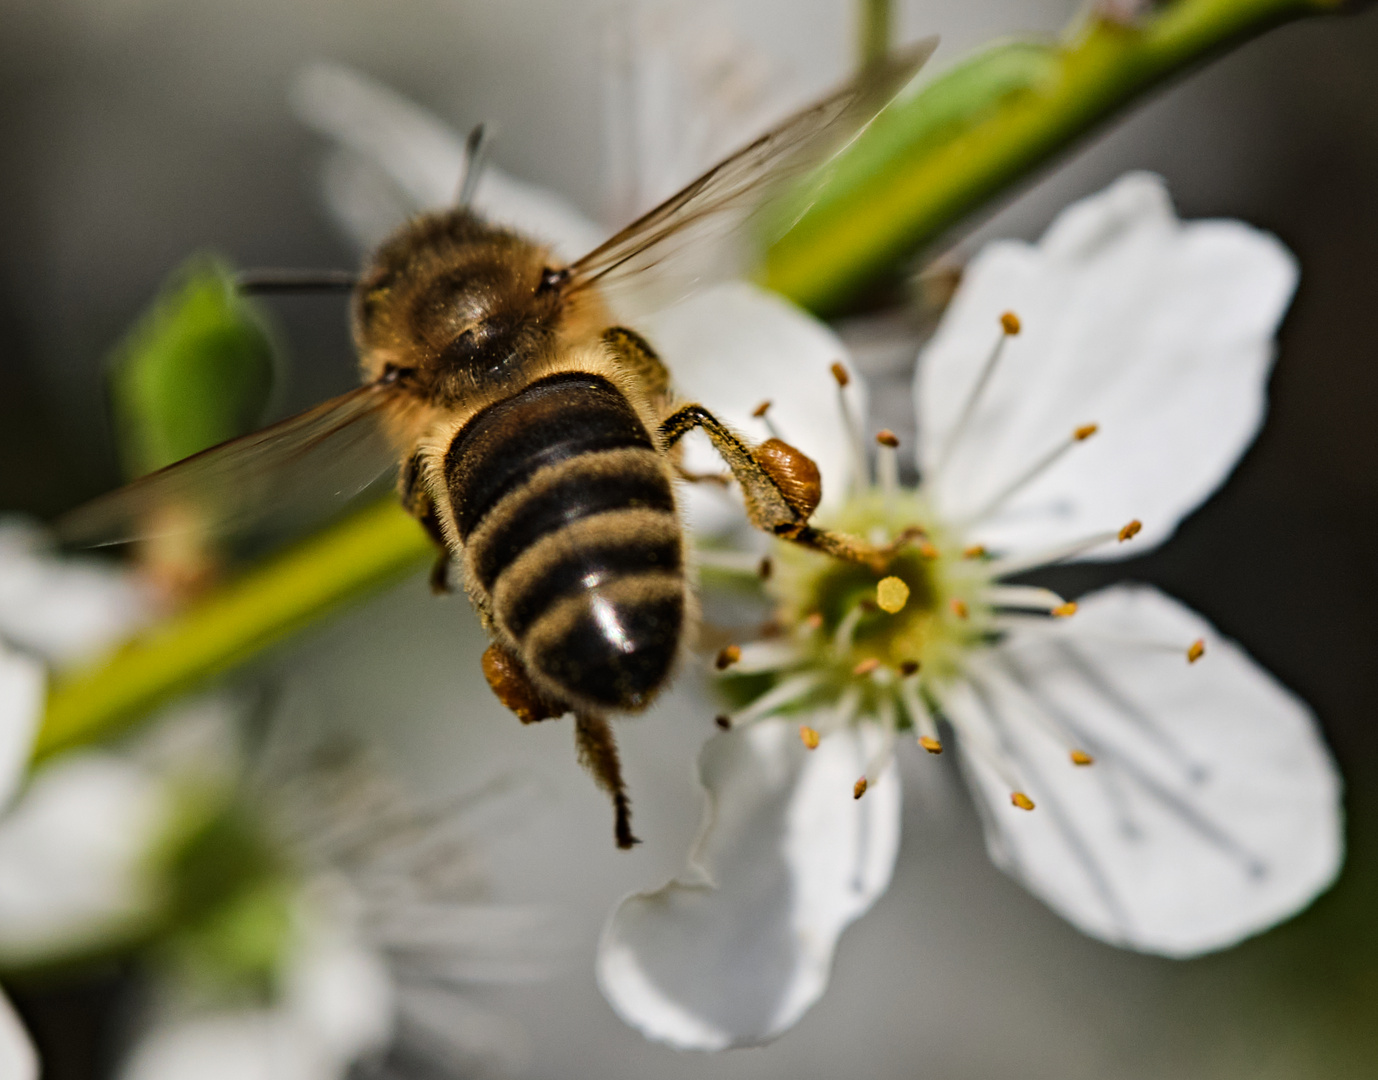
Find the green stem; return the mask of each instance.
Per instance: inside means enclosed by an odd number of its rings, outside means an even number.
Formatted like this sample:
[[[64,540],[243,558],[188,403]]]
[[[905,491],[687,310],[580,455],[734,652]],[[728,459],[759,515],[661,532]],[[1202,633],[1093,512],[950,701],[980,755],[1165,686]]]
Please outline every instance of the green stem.
[[[766,283],[819,313],[834,310],[960,221],[1010,188],[1060,149],[1133,99],[1211,53],[1287,20],[1336,8],[1331,0],[1178,0],[1136,28],[1094,20],[1065,46],[1004,46],[939,80],[912,101],[919,111],[912,116],[903,101],[886,112],[851,149],[812,208],[767,254]],[[372,506],[224,586],[192,608],[148,630],[100,665],[60,675],[52,689],[35,753],[38,758],[120,731],[154,706],[243,661],[334,608],[394,581],[424,563],[433,550],[422,530],[394,504]],[[889,8],[862,0],[868,12]],[[901,119],[911,127],[894,131]]]
[[[391,500],[363,509],[327,531],[271,559],[219,589],[191,608],[154,626],[101,663],[58,676],[50,691],[45,718],[35,749],[35,759],[116,732],[162,702],[239,663],[338,606],[392,582],[423,565],[435,548],[418,524]]]
[[[974,101],[975,112],[939,139],[919,137],[907,143],[887,129],[886,114],[846,153],[822,197],[767,253],[763,283],[819,314],[838,311],[972,214],[1015,185],[1064,148],[1140,96],[1208,56],[1283,22],[1339,8],[1338,0],[1178,0],[1133,27],[1094,17],[1066,44],[1041,50],[1046,62],[1040,75],[995,101]],[[922,91],[910,109],[891,107],[919,130],[931,122]],[[848,168],[848,157],[866,161],[866,167]],[[877,153],[877,144],[889,140],[889,152]]]

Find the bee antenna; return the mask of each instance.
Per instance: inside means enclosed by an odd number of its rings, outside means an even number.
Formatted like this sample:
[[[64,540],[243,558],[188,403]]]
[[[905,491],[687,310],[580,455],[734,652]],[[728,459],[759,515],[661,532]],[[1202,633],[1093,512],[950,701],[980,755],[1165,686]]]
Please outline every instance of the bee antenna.
[[[352,290],[357,284],[358,274],[351,270],[319,269],[255,269],[242,271],[235,276],[234,281],[237,291],[243,294],[301,293],[316,292],[335,292]]]
[[[484,166],[490,139],[485,123],[479,123],[470,132],[465,143],[465,162],[464,171],[458,193],[457,206],[464,209],[470,205]]]

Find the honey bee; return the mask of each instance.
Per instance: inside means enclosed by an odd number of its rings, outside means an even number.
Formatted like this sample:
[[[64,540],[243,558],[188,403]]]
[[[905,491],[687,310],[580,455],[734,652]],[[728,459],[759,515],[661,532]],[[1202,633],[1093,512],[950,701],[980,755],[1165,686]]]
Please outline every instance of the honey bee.
[[[563,265],[541,242],[483,221],[466,203],[415,219],[382,244],[352,285],[352,328],[362,375],[360,387],[295,417],[193,456],[80,508],[62,526],[65,537],[92,543],[135,539],[158,506],[194,504],[203,525],[219,529],[284,499],[286,474],[309,480],[379,433],[387,466],[397,468],[400,501],[434,539],[440,556],[432,582],[443,588],[453,565],[491,641],[481,665],[493,692],[524,724],[573,713],[579,757],[614,801],[617,846],[633,846],[629,803],[608,716],[642,712],[668,683],[693,626],[695,606],[676,494],[676,442],[691,429],[703,429],[740,485],[750,520],[774,535],[846,557],[858,557],[859,542],[809,525],[820,496],[817,468],[803,453],[774,438],[756,446],[723,425],[701,404],[677,401],[666,366],[648,342],[613,316],[610,297],[648,282],[684,292],[714,279],[703,258],[710,235],[729,244],[779,185],[807,174],[860,131],[933,51],[931,41],[867,73],[756,139],[581,258]]]

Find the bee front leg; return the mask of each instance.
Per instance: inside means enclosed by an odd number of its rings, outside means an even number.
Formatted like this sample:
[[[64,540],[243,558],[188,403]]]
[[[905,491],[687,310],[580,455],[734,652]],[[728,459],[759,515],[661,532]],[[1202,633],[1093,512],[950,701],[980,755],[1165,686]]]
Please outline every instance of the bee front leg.
[[[742,488],[748,516],[756,527],[786,540],[847,560],[882,569],[893,553],[854,537],[813,527],[808,523],[821,498],[821,476],[815,463],[805,453],[775,437],[751,447],[700,405],[691,403],[678,409],[663,421],[658,432],[666,450],[695,427],[703,430]]]
[[[399,497],[404,508],[415,517],[438,548],[438,554],[429,576],[429,584],[433,594],[444,595],[453,591],[449,582],[449,570],[452,556],[432,502],[421,481],[422,464],[419,455],[413,455],[399,476]]]

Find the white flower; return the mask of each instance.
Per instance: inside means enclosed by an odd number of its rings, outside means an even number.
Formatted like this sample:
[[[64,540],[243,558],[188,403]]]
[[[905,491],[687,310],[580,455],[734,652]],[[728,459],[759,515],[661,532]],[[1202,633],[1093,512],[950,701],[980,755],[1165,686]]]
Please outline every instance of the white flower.
[[[38,529],[17,521],[0,522],[0,812],[9,811],[0,821],[0,952],[8,963],[83,947],[131,912],[131,862],[122,856],[137,842],[120,828],[132,824],[128,814],[93,821],[72,809],[98,807],[117,816],[128,809],[128,788],[87,761],[44,771],[11,809],[28,764],[44,710],[48,666],[92,659],[146,617],[148,606],[130,579],[94,561],[60,559],[48,552]],[[0,1076],[22,1078],[37,1076],[37,1057],[7,1003],[0,995]]]
[[[881,546],[898,541],[883,569],[831,560],[777,542],[769,588],[778,605],[777,635],[744,647],[725,684],[742,704],[699,759],[709,806],[686,873],[660,890],[627,898],[609,920],[599,952],[599,982],[616,1012],[647,1035],[679,1047],[717,1048],[766,1042],[792,1025],[824,990],[839,933],[886,889],[898,844],[900,793],[891,748],[898,730],[910,730],[931,753],[942,752],[945,720],[984,818],[994,860],[1082,931],[1124,947],[1180,958],[1226,947],[1297,912],[1331,882],[1342,860],[1340,782],[1310,710],[1197,615],[1148,586],[1116,585],[1070,604],[1049,590],[1003,579],[1070,558],[1119,558],[1161,541],[1226,478],[1260,426],[1275,331],[1296,285],[1295,260],[1275,239],[1235,222],[1179,223],[1159,178],[1135,173],[1062,213],[1039,244],[995,243],[978,255],[918,368],[918,488],[900,487],[895,449],[879,447],[877,480],[845,484],[849,465],[784,408],[772,409],[787,437],[818,457],[826,488],[848,491],[821,522]],[[718,384],[713,403],[731,399],[740,371],[683,340],[670,356]],[[805,378],[791,356],[761,349],[780,386]]]

